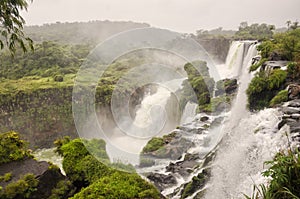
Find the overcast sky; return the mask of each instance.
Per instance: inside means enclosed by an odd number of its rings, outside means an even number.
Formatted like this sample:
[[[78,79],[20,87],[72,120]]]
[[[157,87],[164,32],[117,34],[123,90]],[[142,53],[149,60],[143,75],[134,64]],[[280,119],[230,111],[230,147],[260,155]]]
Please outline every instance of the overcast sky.
[[[277,27],[281,27],[286,26],[285,22],[288,20],[294,21],[296,20],[300,21],[300,0],[83,0],[34,0],[30,6],[27,13],[22,13],[28,25],[40,25],[46,23],[53,23],[57,21],[67,22],[97,20],[126,21],[145,22],[155,27],[164,28],[180,32],[194,32],[199,29],[211,29],[219,27],[226,29],[236,29],[241,21],[273,24]]]

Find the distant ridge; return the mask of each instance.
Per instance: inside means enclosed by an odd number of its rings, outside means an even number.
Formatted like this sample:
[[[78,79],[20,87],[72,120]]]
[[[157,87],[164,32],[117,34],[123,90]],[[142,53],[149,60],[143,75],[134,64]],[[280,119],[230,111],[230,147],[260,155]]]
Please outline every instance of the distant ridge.
[[[107,20],[103,21],[95,20],[97,21],[81,22],[71,22],[73,23],[66,22],[62,23],[58,22],[50,24],[46,24],[39,26],[38,25],[32,26],[26,26],[25,31],[31,39],[32,38],[35,42],[51,41],[55,41],[60,43],[71,44],[96,44],[102,41],[115,34],[128,30],[132,29],[150,27],[150,25],[146,23],[140,23],[128,21],[109,21]]]

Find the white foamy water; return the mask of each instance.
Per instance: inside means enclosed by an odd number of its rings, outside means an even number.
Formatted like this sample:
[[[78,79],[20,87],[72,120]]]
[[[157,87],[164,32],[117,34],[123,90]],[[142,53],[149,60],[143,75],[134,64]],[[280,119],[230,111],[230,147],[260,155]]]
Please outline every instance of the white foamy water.
[[[47,148],[49,149],[43,148],[45,149],[38,149],[33,152],[34,157],[39,161],[45,161],[50,162],[59,167],[62,173],[65,175],[65,173],[63,169],[62,164],[63,157],[62,157],[55,152],[55,149],[57,148]]]
[[[251,79],[251,75],[248,71],[251,64],[251,59],[256,53],[256,45],[246,42],[234,42],[232,48],[238,48],[233,57],[230,53],[235,51],[233,50],[228,54],[237,60],[243,60],[240,72],[235,69],[233,73],[238,74],[239,89],[230,113],[230,117],[226,121],[222,130],[223,134],[223,138],[221,143],[218,147],[217,156],[213,163],[212,176],[209,183],[209,187],[206,193],[205,199],[230,198],[244,198],[243,193],[251,195],[252,186],[255,182],[258,184],[266,180],[259,174],[265,169],[264,162],[272,159],[273,155],[279,150],[278,146],[286,147],[287,139],[284,139],[284,133],[276,131],[279,113],[276,109],[266,109],[257,113],[252,114],[246,109],[247,101],[246,90]],[[239,56],[243,56],[241,59]]]
[[[141,108],[137,110],[135,119],[133,124],[138,126],[141,127],[145,127],[149,126],[153,122],[151,118],[151,110],[152,110],[154,106],[158,106],[163,109],[164,109],[165,105],[166,105],[167,101],[171,95],[170,91],[167,89],[163,87],[158,87],[157,92],[152,95],[149,95],[144,98],[141,104]],[[153,113],[152,115],[160,119],[165,120],[163,113],[164,112],[161,112],[158,114]]]
[[[135,165],[139,165],[140,153],[143,148],[151,138],[155,136],[159,137],[162,136],[170,131],[175,128],[178,124],[173,121],[169,120],[170,115],[172,110],[166,109],[166,105],[170,99],[172,93],[175,93],[177,90],[182,88],[182,83],[186,78],[182,78],[165,82],[158,86],[157,91],[150,95],[146,95],[142,101],[139,109],[137,110],[136,115],[132,123],[124,125],[126,128],[122,130],[117,128],[116,127],[106,140],[107,144],[107,152],[112,162],[113,161],[120,161],[124,163],[130,163]],[[190,115],[186,114],[187,118]]]

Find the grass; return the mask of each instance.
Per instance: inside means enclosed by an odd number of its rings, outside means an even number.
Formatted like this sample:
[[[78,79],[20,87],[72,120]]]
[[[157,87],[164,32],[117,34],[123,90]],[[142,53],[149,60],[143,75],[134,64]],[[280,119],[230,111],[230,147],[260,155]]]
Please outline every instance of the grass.
[[[0,94],[11,94],[16,93],[19,91],[34,91],[34,90],[51,88],[66,87],[73,86],[75,77],[77,75],[73,74],[68,74],[64,76],[64,80],[63,82],[59,82],[55,81],[52,77],[46,77],[32,76],[24,77],[20,79],[16,80],[5,79],[5,80],[0,81]]]

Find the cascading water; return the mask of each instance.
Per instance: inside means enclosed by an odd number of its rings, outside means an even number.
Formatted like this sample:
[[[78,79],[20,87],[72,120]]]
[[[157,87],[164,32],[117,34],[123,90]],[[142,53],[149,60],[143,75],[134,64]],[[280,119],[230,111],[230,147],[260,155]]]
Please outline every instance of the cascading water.
[[[243,197],[243,193],[250,195],[252,188],[253,181],[258,184],[266,181],[260,174],[264,168],[264,161],[271,159],[274,154],[278,151],[278,146],[286,146],[286,139],[283,138],[284,132],[279,132],[275,133],[278,120],[279,112],[275,109],[267,109],[255,114],[251,114],[246,108],[247,102],[246,90],[251,80],[253,74],[249,73],[249,69],[252,59],[257,53],[255,41],[237,41],[232,43],[226,63],[220,71],[222,78],[238,78],[239,88],[236,97],[231,108],[230,112],[214,116],[209,116],[209,122],[225,117],[225,121],[219,125],[215,125],[199,134],[192,136],[195,147],[190,148],[187,152],[191,154],[196,154],[198,165],[205,161],[206,156],[217,148],[217,155],[215,159],[212,163],[211,173],[212,177],[205,187],[198,190],[187,198],[198,198],[197,194],[205,188],[206,191],[205,199],[234,198]],[[170,186],[162,191],[163,194],[172,198],[182,198],[181,194],[183,190],[184,184],[192,180],[193,176],[197,176],[202,170],[198,166],[187,176],[182,176],[177,173],[173,173],[178,183],[174,186]],[[198,120],[206,115],[198,114],[191,123],[182,125],[185,130],[181,131],[188,140],[190,135],[184,131],[193,131],[206,125]],[[154,166],[152,171],[166,175],[170,174],[166,168]],[[183,159],[173,162],[173,164],[181,163]],[[147,168],[146,172],[151,172],[151,168]],[[187,110],[193,108],[186,106]],[[225,75],[221,73],[225,71]]]
[[[106,149],[111,161],[120,161],[124,163],[130,163],[135,165],[139,164],[140,157],[140,153],[149,140],[154,136],[162,136],[170,131],[175,128],[179,124],[167,118],[172,114],[172,110],[166,109],[168,103],[171,98],[171,94],[176,92],[178,89],[182,88],[182,82],[186,79],[184,78],[164,82],[158,86],[156,92],[152,94],[147,94],[142,101],[140,108],[136,112],[136,114],[132,124],[129,124],[128,128],[132,128],[136,126],[146,129],[143,131],[135,131],[131,130],[129,134],[125,134],[116,128],[112,134],[111,132],[109,139],[105,141],[107,141],[107,145]],[[157,127],[162,127],[161,129],[157,129]],[[155,133],[153,136],[153,132]]]
[[[180,123],[183,124],[188,123],[193,121],[194,117],[194,116],[196,113],[197,105],[196,103],[188,102],[185,107],[182,115]]]
[[[275,128],[278,121],[278,112],[274,109],[267,109],[251,115],[246,108],[247,101],[246,90],[251,79],[251,75],[249,72],[249,67],[251,64],[251,59],[256,53],[256,45],[248,42],[239,42],[244,52],[235,53],[240,55],[244,54],[242,65],[242,70],[238,73],[239,89],[234,103],[230,112],[230,116],[225,122],[222,131],[226,133],[218,147],[217,157],[213,163],[212,171],[212,175],[205,198],[207,199],[228,198],[244,198],[243,193],[251,195],[252,183],[260,184],[263,181],[260,175],[264,168],[264,161],[270,160],[272,156],[278,150],[275,146],[285,146],[287,139],[282,139],[283,133],[277,133]],[[234,47],[238,44],[234,42]]]

